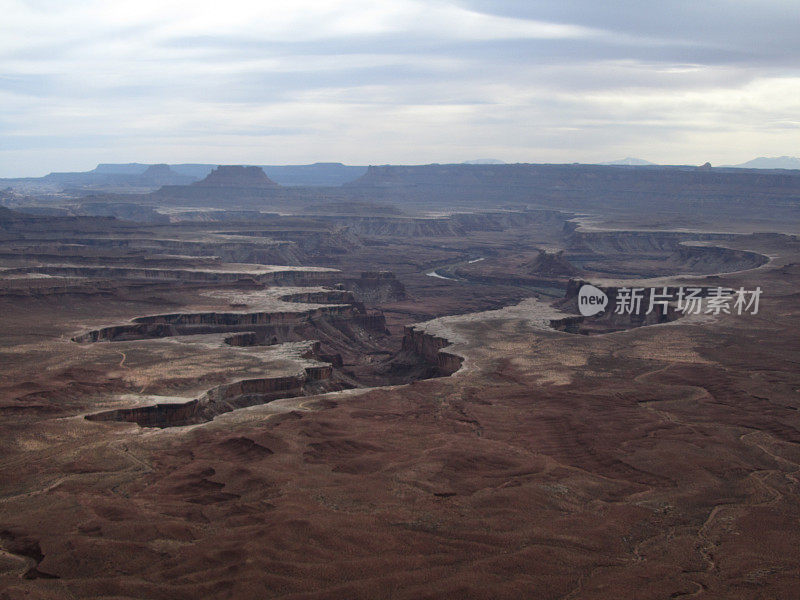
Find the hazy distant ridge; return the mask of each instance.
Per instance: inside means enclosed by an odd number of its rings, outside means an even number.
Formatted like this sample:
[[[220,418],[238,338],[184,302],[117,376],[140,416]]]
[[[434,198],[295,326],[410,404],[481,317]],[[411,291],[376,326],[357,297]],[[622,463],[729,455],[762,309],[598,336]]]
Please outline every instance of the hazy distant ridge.
[[[366,172],[367,166],[358,166],[346,165],[336,162],[320,162],[306,165],[253,165],[260,167],[270,179],[281,185],[318,185],[322,186],[339,185],[356,179]],[[176,173],[200,180],[204,178],[220,165],[214,164],[192,163],[170,164],[171,169]],[[139,174],[144,172],[150,165],[139,163],[115,164],[107,163],[98,165],[94,172],[100,173]]]
[[[638,158],[630,157],[626,157],[626,158],[604,163],[600,163],[598,164],[613,166],[613,165],[634,166],[656,166],[656,164],[646,160]]]
[[[734,168],[769,169],[800,169],[800,158],[791,156],[782,156],[780,157],[761,157],[739,164],[730,166]]]

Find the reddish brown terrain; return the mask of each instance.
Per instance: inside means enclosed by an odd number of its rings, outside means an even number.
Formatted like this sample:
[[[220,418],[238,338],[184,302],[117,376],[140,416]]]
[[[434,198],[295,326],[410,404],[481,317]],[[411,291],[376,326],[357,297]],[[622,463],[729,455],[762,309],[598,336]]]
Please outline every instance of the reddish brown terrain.
[[[430,166],[413,186],[406,181],[413,168],[379,168],[337,191],[283,188],[253,170],[222,169],[201,185],[166,187],[146,198],[103,195],[104,207],[132,206],[126,219],[81,214],[73,200],[45,212],[43,197],[30,212],[0,209],[0,599],[65,599],[329,598],[796,599],[800,568],[800,232],[793,175],[757,181],[713,173],[647,173],[639,180],[618,169],[600,181],[610,212],[585,199],[595,170],[570,180],[570,167],[525,175],[508,168],[510,204],[496,202],[503,191],[480,179],[482,170],[444,174]],[[678,314],[676,308],[640,319],[606,312],[596,317],[580,317],[576,297],[581,282],[592,282],[615,301],[626,287],[762,288],[758,314]],[[752,202],[734,202],[712,228],[713,211],[727,196],[757,190]],[[668,205],[629,201],[667,184]],[[533,174],[553,187],[526,188]],[[477,206],[480,185],[492,192]]]

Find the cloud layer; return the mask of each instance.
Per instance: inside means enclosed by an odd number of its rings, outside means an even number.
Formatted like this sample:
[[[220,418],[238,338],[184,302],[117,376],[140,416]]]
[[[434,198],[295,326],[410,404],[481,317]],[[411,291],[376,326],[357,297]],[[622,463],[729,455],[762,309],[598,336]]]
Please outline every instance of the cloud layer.
[[[331,159],[354,164],[452,162],[489,156],[512,162],[593,162],[633,155],[665,163],[740,162],[758,155],[798,154],[800,115],[800,37],[796,35],[797,8],[794,1],[685,1],[596,3],[592,0],[535,1],[466,0],[459,2],[403,0],[186,1],[4,0],[0,34],[0,176],[39,175],[52,170],[85,170],[100,162],[305,163]]]

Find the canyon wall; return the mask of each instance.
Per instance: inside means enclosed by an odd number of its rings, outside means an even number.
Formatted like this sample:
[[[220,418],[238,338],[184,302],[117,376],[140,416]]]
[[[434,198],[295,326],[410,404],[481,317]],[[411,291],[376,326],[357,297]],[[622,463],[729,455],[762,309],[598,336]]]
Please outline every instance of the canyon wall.
[[[461,368],[464,358],[453,353],[443,351],[443,349],[451,346],[451,342],[444,338],[432,335],[414,327],[415,326],[405,327],[402,345],[402,350],[416,355],[438,368],[441,376],[450,376]]]
[[[175,313],[137,317],[129,324],[105,327],[74,336],[73,341],[81,343],[130,340],[212,333],[248,333],[265,343],[294,340],[291,334],[294,328],[313,326],[317,322],[325,322],[335,325],[341,323],[352,323],[370,331],[385,332],[386,326],[384,315],[368,313],[360,304],[349,304],[320,307],[304,311],[294,311]],[[232,345],[244,345],[245,341],[255,339],[248,337],[234,338]],[[273,341],[264,341],[274,337],[278,338]]]

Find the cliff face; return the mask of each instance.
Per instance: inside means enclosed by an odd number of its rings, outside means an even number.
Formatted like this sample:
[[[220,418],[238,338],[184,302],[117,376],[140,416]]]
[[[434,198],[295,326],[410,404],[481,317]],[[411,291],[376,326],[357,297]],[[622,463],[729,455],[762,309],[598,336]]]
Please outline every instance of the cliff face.
[[[86,415],[86,419],[92,421],[119,421],[135,423],[144,427],[161,427],[190,424],[194,421],[198,408],[198,400],[192,400],[185,403],[168,403],[145,406],[129,409],[119,409]]]
[[[730,186],[745,188],[799,189],[800,185],[800,175],[792,173],[780,174],[760,172],[756,173],[716,169],[706,170],[676,167],[630,168],[610,166],[574,164],[444,165],[433,164],[414,166],[389,165],[385,166],[370,166],[363,176],[347,185],[351,187],[401,187],[427,185],[432,186],[455,186],[459,187],[505,185],[512,186],[563,186],[567,185],[593,187],[597,190],[614,189],[620,190],[661,186],[676,189]]]
[[[64,266],[43,266],[41,267],[26,267],[9,270],[10,273],[36,273],[66,277],[80,277],[103,278],[118,280],[154,280],[232,283],[249,280],[265,283],[274,283],[294,281],[308,282],[329,280],[330,275],[324,272],[282,271],[263,273],[232,272],[207,270],[146,268],[126,267]]]
[[[113,256],[116,250],[143,255],[143,258],[154,253],[191,256],[193,261],[207,261],[212,257],[224,262],[231,262],[276,265],[300,265],[302,260],[302,254],[295,242],[282,240],[216,238],[205,241],[135,237],[124,238],[71,236],[57,237],[61,243],[57,250],[68,253],[61,256],[67,256],[77,253],[64,245],[80,245],[83,255],[95,253],[103,256],[112,255],[111,260],[104,260],[104,265],[114,261]],[[24,251],[30,255],[52,246],[49,240],[33,242]],[[106,219],[95,219],[103,225]],[[116,224],[113,220],[109,220],[108,226]],[[123,276],[121,272],[114,276]]]
[[[193,186],[202,187],[220,188],[224,187],[237,188],[268,188],[277,187],[276,183],[267,177],[263,170],[259,167],[251,166],[219,166],[210,173],[207,177],[200,181],[192,184]]]
[[[358,301],[373,304],[390,301],[401,300],[406,298],[406,290],[402,283],[396,279],[394,274],[390,272],[362,272],[358,279],[347,279],[343,282],[345,287],[350,290]]]
[[[681,246],[681,242],[692,241],[729,241],[736,238],[735,234],[695,233],[667,231],[591,231],[577,230],[568,236],[569,249],[572,254],[580,253],[615,254],[660,255],[677,251]]]
[[[677,255],[673,257],[674,261],[690,273],[700,272],[705,273],[717,273],[741,271],[755,268],[767,263],[769,259],[765,256],[757,253],[712,246],[691,246],[683,245],[678,250]]]
[[[231,338],[230,345],[247,345],[248,340],[257,339],[261,343],[275,343],[303,338],[299,333],[295,335],[296,330],[322,323],[331,325],[353,323],[371,331],[382,331],[386,328],[384,316],[366,313],[360,304],[319,307],[308,311],[288,312],[258,312],[246,313],[230,312],[180,313],[157,315],[135,318],[131,324],[120,325],[97,329],[74,337],[73,341],[81,343],[104,341],[123,341],[208,333],[252,333],[256,338],[245,337]]]
[[[736,234],[675,232],[671,231],[587,231],[579,230],[568,233],[569,257],[573,260],[584,262],[585,269],[628,276],[651,277],[672,273],[701,274],[726,273],[756,268],[768,262],[768,257],[754,252],[732,249],[713,244],[735,241],[743,236]]]
[[[380,350],[390,347],[379,339],[389,335],[383,314],[366,312],[360,302],[349,304],[322,307],[300,312],[217,313],[177,313],[140,317],[131,323],[89,332],[73,339],[79,342],[113,341],[205,333],[225,333],[223,340],[229,346],[255,346],[279,344],[285,341],[313,340],[296,358],[304,360],[293,375],[292,370],[279,376],[240,380],[216,386],[198,397],[184,402],[169,402],[103,411],[85,416],[88,420],[132,422],[147,427],[168,427],[190,425],[208,421],[223,413],[280,399],[314,395],[364,385],[389,385],[433,377],[447,376],[459,371],[463,358],[445,350],[451,344],[448,340],[411,327],[406,328],[400,353]],[[376,280],[393,280],[384,273],[367,274]],[[338,299],[351,298],[347,291],[331,291]],[[310,291],[308,296],[299,293],[297,300],[318,299]],[[360,353],[368,355],[359,367],[354,355]],[[393,355],[379,361],[373,359],[376,354]]]
[[[740,172],[735,169],[699,170],[693,167],[622,167],[618,166],[518,164],[514,165],[455,165],[371,166],[365,175],[343,188],[371,194],[376,200],[389,199],[395,202],[430,203],[434,198],[438,205],[463,205],[467,203],[484,206],[504,202],[518,205],[535,201],[536,205],[571,210],[634,211],[649,214],[684,214],[688,211],[711,218],[761,216],[768,210],[771,216],[797,221],[795,199],[800,191],[800,175],[793,173]]]
[[[402,344],[402,350],[417,355],[432,365],[436,366],[441,376],[447,376],[451,375],[460,369],[464,359],[456,354],[441,351],[452,344],[449,340],[429,334],[412,326],[406,327]]]
[[[184,402],[158,404],[127,409],[118,409],[87,415],[85,419],[95,421],[120,421],[136,423],[141,426],[163,428],[200,423],[212,420],[217,416],[237,409],[266,403],[276,399],[296,397],[306,393],[306,385],[311,386],[310,393],[318,393],[339,387],[334,384],[329,384],[333,370],[329,364],[305,368],[304,373],[297,375],[243,380],[215,387],[199,398]]]

